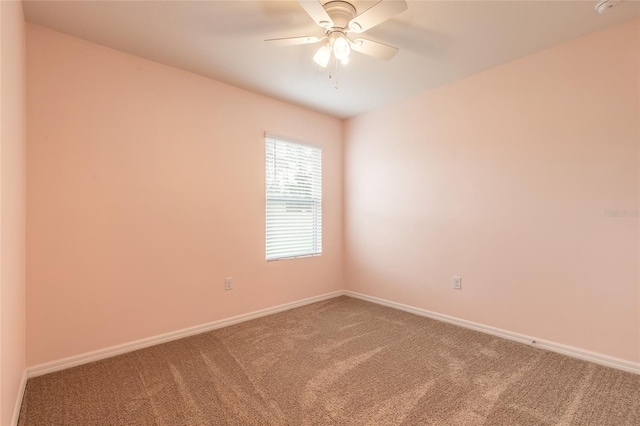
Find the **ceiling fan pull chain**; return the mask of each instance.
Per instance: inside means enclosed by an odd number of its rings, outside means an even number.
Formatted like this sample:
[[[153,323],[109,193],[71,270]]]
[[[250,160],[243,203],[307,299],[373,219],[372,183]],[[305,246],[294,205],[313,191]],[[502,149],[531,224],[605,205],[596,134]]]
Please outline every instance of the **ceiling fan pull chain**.
[[[335,80],[335,84],[334,88],[337,90],[339,89],[338,76],[338,62],[339,61],[335,60]]]

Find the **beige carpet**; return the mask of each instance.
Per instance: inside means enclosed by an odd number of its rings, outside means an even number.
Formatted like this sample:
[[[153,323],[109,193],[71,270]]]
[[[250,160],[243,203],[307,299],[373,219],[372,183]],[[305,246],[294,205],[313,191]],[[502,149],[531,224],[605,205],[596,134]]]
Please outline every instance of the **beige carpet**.
[[[340,297],[256,320],[29,380],[18,425],[423,425],[640,425],[640,377],[443,323],[347,297]]]

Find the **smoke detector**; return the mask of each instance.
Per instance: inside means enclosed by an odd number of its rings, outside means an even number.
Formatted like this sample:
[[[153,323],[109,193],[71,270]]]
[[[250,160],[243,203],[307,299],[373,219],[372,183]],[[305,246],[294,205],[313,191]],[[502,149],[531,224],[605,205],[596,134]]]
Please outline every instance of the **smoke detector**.
[[[594,7],[596,11],[600,14],[602,14],[606,13],[610,9],[618,5],[623,1],[621,0],[600,0]]]

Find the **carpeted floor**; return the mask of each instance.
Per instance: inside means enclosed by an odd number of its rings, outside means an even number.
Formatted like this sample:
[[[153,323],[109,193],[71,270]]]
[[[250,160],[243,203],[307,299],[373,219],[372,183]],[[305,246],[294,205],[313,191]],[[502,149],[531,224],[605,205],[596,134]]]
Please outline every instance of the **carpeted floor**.
[[[52,374],[28,380],[19,425],[401,425],[640,425],[640,376],[611,369],[418,316],[347,297],[341,297]]]

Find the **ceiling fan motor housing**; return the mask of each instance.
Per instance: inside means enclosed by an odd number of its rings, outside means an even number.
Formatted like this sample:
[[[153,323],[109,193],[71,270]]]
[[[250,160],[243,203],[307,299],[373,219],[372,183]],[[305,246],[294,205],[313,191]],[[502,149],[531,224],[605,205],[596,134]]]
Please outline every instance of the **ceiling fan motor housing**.
[[[348,26],[350,21],[356,16],[356,8],[348,2],[336,0],[338,1],[331,1],[323,5],[325,10],[332,20],[335,25],[328,31],[339,31],[343,32]]]

